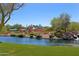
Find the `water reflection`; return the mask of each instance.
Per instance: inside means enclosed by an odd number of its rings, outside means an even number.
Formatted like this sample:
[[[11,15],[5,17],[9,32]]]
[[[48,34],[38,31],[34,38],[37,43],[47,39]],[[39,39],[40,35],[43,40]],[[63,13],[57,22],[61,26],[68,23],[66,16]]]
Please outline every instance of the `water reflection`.
[[[70,41],[72,40],[68,41],[70,40],[53,40],[43,39],[39,40],[34,38],[24,38],[12,37],[0,37],[0,41],[3,42],[7,42],[19,44],[30,44],[37,45],[50,46],[64,46],[66,44],[79,44],[79,40],[75,41]]]

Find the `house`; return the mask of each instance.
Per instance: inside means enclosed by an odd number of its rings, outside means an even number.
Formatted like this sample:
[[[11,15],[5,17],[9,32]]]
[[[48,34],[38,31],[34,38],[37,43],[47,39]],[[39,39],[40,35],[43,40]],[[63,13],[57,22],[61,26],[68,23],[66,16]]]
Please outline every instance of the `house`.
[[[26,32],[26,29],[24,27],[20,27],[18,31],[21,32]]]
[[[10,32],[16,32],[18,30],[16,29],[9,29]]]
[[[31,25],[28,29],[28,32],[35,32],[40,33],[44,32],[44,29],[42,28],[36,28],[32,26]]]
[[[37,28],[32,31],[37,32],[41,33],[44,32],[44,29],[40,28]]]

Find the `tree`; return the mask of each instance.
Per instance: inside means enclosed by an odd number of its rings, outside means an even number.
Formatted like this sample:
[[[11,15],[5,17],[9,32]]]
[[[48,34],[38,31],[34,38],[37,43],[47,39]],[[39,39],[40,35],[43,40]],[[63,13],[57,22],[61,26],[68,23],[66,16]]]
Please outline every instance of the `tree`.
[[[60,37],[62,36],[61,30],[62,26],[61,27],[62,22],[63,21],[59,19],[61,18],[56,18],[56,17],[52,19],[51,22],[52,28],[55,36]]]
[[[70,16],[68,14],[64,13],[60,14],[60,16],[56,18],[56,17],[51,20],[51,24],[53,29],[55,33],[58,37],[61,37],[63,33],[67,31],[68,26],[70,23]]]
[[[23,3],[19,4],[21,3],[0,3],[0,31],[1,31],[5,24],[10,20],[12,12],[19,9],[19,8],[23,6]]]
[[[62,13],[57,19],[56,17],[51,20],[51,24],[53,29],[56,30],[60,31],[58,30],[64,30],[66,32],[67,29],[69,24],[70,24],[70,16],[68,14]]]
[[[68,30],[71,31],[79,31],[79,22],[70,22],[69,27],[68,25]]]
[[[18,30],[22,27],[24,27],[20,24],[14,24],[12,27],[12,29],[17,29]]]
[[[12,26],[8,24],[4,27],[8,28],[6,29],[9,30],[13,27]]]
[[[51,25],[54,31],[59,29],[60,28],[61,28],[62,19],[61,21],[60,19],[55,17],[55,19],[54,17],[51,21]]]
[[[70,24],[70,16],[66,13],[62,13],[59,18],[61,20],[62,20],[61,26],[64,31],[65,29],[65,33],[67,29],[69,24]]]

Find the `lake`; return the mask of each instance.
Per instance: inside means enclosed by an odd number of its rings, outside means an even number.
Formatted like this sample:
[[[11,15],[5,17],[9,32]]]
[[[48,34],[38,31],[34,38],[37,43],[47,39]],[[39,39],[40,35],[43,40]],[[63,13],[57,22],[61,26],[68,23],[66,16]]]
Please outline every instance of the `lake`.
[[[75,44],[73,43],[78,44],[79,44],[79,41],[75,42],[77,41],[69,41],[59,40],[55,40],[51,41],[47,39],[41,39],[29,38],[23,37],[25,38],[13,37],[4,37],[0,36],[0,42],[5,42],[18,44],[29,44],[36,45],[49,46],[64,46],[66,44]]]

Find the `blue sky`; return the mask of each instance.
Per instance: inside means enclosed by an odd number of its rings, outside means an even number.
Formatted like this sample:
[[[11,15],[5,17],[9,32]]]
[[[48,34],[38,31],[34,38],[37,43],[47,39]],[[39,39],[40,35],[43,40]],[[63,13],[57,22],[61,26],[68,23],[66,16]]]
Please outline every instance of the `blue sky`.
[[[23,7],[16,11],[14,11],[9,22],[6,24],[11,24],[12,25],[17,23],[20,24],[24,25],[24,26],[32,24],[37,25],[41,24],[43,26],[50,26],[50,22],[52,18],[53,20],[53,17],[57,17],[62,13],[68,13],[71,17],[71,21],[75,21],[79,22],[79,4],[75,4],[71,3],[72,4],[65,3],[67,4],[63,3],[59,3],[61,4],[55,3],[28,3],[23,6]]]

